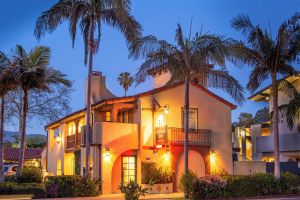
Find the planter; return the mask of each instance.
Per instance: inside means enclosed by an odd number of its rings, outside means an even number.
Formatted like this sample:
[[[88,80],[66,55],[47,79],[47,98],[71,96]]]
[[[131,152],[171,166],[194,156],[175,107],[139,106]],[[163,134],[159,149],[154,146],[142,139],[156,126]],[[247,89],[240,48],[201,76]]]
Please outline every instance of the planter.
[[[162,184],[152,184],[154,185],[146,184],[142,184],[143,189],[144,188],[147,188],[148,189],[147,193],[152,194],[169,194],[173,192],[173,183],[166,183]]]

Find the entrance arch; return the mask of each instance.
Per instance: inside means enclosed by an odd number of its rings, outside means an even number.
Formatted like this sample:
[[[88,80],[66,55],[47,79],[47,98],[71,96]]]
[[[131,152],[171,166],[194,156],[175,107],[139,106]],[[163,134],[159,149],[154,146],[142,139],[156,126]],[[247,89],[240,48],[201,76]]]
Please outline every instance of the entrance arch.
[[[192,171],[199,177],[205,176],[205,162],[201,154],[198,152],[194,150],[189,150],[188,155],[189,160],[188,161],[188,166],[191,171]],[[177,183],[179,183],[180,179],[180,178],[184,172],[184,151],[179,157],[177,161],[176,172],[177,179]]]

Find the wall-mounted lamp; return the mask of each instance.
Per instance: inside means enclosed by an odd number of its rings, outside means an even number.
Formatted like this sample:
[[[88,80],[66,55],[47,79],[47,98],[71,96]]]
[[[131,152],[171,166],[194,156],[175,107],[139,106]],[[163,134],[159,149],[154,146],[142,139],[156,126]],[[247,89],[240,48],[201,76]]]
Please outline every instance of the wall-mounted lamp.
[[[211,149],[210,158],[214,160],[216,156],[215,153],[215,152],[216,151],[212,150]]]
[[[161,108],[163,108],[165,114],[168,114],[169,112],[169,105],[165,105]]]
[[[164,159],[165,161],[169,161],[170,159],[170,151],[171,150],[167,149],[164,155]]]
[[[60,135],[57,135],[55,138],[55,139],[57,143],[60,143],[62,139]]]
[[[161,146],[163,145],[160,144],[156,145],[157,150],[158,149],[161,149],[163,147]]]
[[[104,156],[104,160],[107,161],[111,160],[110,159],[111,154],[110,153],[110,149],[108,148],[106,148],[103,156]]]

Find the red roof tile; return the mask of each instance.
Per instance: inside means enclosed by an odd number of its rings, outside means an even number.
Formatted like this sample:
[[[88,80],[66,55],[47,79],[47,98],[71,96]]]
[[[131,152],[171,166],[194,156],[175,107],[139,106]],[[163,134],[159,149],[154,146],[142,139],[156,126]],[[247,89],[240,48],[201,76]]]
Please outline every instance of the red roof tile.
[[[13,161],[17,161],[19,158],[19,153],[20,149],[18,148],[5,148],[4,151],[4,160]],[[41,155],[44,149],[42,148],[26,148],[25,151],[24,159],[26,160],[31,159],[41,158]]]

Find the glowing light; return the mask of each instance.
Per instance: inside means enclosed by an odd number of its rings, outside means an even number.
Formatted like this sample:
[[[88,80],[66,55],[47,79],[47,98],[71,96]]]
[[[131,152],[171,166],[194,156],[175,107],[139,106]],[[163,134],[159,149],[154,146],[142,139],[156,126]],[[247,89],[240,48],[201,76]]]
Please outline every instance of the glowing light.
[[[269,100],[269,97],[264,98],[267,100]]]
[[[169,161],[170,159],[170,154],[169,150],[167,150],[164,155],[164,159],[165,161]]]
[[[162,146],[161,144],[157,144],[159,145],[155,145],[157,146],[155,147],[159,149],[163,147]]]
[[[245,137],[245,131],[241,131],[241,136],[244,137]]]
[[[212,149],[210,155],[211,160],[215,160],[215,158],[216,156],[214,151]]]
[[[110,161],[110,157],[111,157],[110,153],[110,149],[108,148],[106,148],[106,149],[103,156],[104,156],[104,160],[106,161]]]
[[[169,106],[167,105],[163,107],[165,115],[166,114],[170,113],[169,112]]]
[[[56,142],[59,143],[60,143],[62,139],[60,135],[59,135],[55,137]]]

